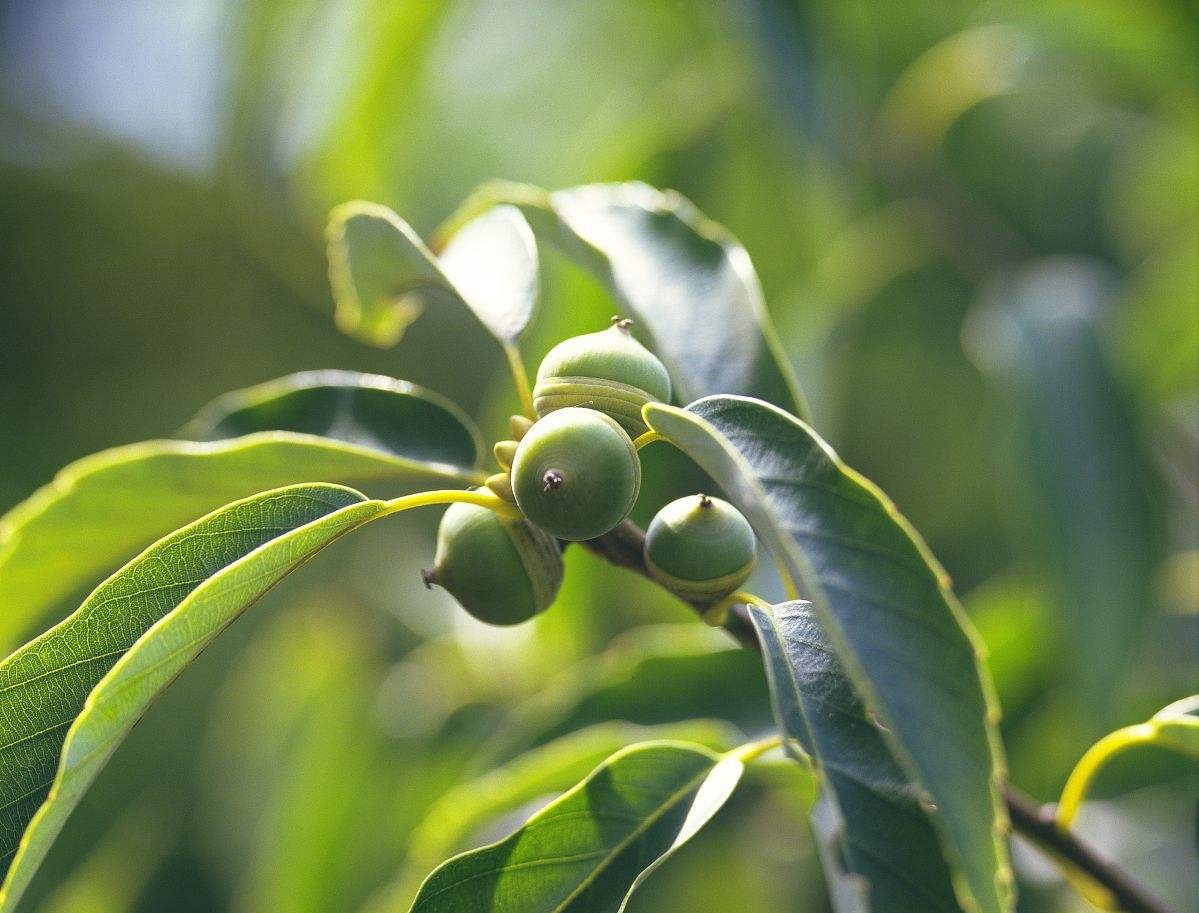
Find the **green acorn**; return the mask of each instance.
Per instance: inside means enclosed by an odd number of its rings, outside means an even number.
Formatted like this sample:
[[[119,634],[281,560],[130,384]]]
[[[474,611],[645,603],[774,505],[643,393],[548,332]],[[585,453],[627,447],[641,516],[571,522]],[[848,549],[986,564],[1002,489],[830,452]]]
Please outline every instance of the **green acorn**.
[[[563,576],[563,567],[559,545],[553,538],[525,521],[504,519],[485,507],[457,502],[447,509],[440,523],[433,569],[421,572],[426,586],[439,585],[449,592],[467,612],[482,621],[495,625],[512,625],[525,621],[549,607],[558,592]]]
[[[742,514],[726,501],[700,494],[679,499],[663,507],[652,520],[647,530],[644,555],[650,575],[668,589],[685,600],[700,604],[714,603],[734,592],[748,579],[756,560],[756,539],[751,526]]]
[[[605,330],[568,339],[551,349],[539,366],[533,392],[535,412],[542,417],[562,408],[579,407],[595,409],[613,418],[633,437],[648,430],[642,419],[642,406],[651,401],[670,402],[671,382],[666,369],[658,358],[634,338],[630,330],[633,321],[614,317],[612,326]]]
[[[613,529],[630,513],[639,491],[641,478],[640,464],[633,442],[621,426],[605,413],[586,408],[566,407],[537,420],[518,444],[509,474],[516,502],[527,519],[558,539],[573,541],[592,539]]]

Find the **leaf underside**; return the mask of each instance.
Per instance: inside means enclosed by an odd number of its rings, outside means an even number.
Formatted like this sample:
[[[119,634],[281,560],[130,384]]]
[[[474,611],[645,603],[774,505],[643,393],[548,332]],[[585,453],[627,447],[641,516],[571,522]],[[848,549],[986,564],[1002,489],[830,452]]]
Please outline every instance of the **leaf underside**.
[[[825,635],[868,707],[881,723],[893,753],[922,794],[937,810],[933,818],[950,864],[959,903],[967,910],[995,913],[1011,910],[1010,870],[1005,839],[1007,821],[998,795],[1002,758],[990,685],[961,609],[947,589],[945,577],[918,537],[878,489],[844,466],[806,424],[765,403],[743,397],[719,396],[702,399],[684,410],[652,403],[644,411],[651,427],[686,452],[721,485],[729,499],[743,511],[796,586],[810,599]]]
[[[762,649],[781,730],[818,761],[823,798],[812,819],[824,854],[831,895],[838,913],[906,913],[915,909],[932,913],[961,913],[937,836],[906,775],[897,764],[876,725],[869,718],[853,686],[824,637],[810,604],[796,600],[766,609],[751,605],[749,609]]]

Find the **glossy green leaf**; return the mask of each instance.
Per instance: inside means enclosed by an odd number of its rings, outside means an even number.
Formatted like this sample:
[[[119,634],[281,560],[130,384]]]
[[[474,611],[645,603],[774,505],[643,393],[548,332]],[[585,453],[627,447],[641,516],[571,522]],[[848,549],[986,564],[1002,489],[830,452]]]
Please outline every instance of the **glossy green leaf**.
[[[406,222],[388,208],[356,200],[333,209],[327,231],[330,278],[336,305],[335,319],[341,330],[370,344],[387,347],[398,343],[407,327],[422,314],[428,293],[439,294],[468,308],[498,341],[510,346],[533,318],[539,290],[539,275],[535,240],[521,212],[513,206],[497,206],[467,224],[439,260]]]
[[[793,583],[811,601],[827,638],[871,712],[881,723],[896,757],[937,813],[933,817],[955,876],[956,893],[963,909],[994,913],[1011,909],[1011,877],[1005,836],[1008,823],[998,793],[1003,764],[990,683],[963,611],[948,589],[948,580],[919,538],[879,489],[846,467],[806,424],[774,407],[746,397],[720,396],[697,401],[685,410],[650,403],[644,412],[651,427],[694,458],[746,515]]]
[[[222,440],[265,431],[284,431],[316,436],[392,455],[450,475],[476,467],[484,447],[480,433],[465,412],[440,394],[391,377],[346,371],[330,370],[298,373],[224,395],[209,404],[179,433],[181,437],[200,441]]]
[[[623,722],[605,722],[561,736],[475,778],[464,781],[434,802],[410,837],[408,855],[399,881],[372,910],[396,910],[412,900],[424,877],[451,854],[470,845],[466,842],[484,826],[536,802],[568,790],[615,752],[638,742],[657,740],[684,741],[717,751],[730,750],[738,740],[738,732],[725,722],[697,720],[646,727]]]
[[[482,186],[461,208],[466,218],[501,201],[520,206],[541,238],[558,241],[565,252],[601,278],[622,307],[636,319],[648,342],[669,369],[679,398],[685,401],[715,393],[749,394],[803,414],[806,407],[764,305],[760,283],[745,248],[721,226],[706,217],[681,195],[636,182],[588,185],[550,193],[526,185],[498,182]]]
[[[769,607],[748,607],[762,649],[780,730],[818,761],[823,796],[812,817],[837,913],[906,913],[913,910],[959,913],[950,875],[931,821],[920,805],[919,795],[893,757],[876,723],[872,721],[826,639],[809,603],[796,601]]]
[[[0,663],[0,861],[10,863],[0,895],[0,912],[13,909],[66,819],[114,750],[160,692],[222,631],[264,592],[334,539],[377,516],[385,506],[345,487],[309,483],[262,493],[226,506],[160,540],[100,585],[73,615]]]
[[[103,451],[66,466],[55,479],[0,519],[0,648],[11,648],[54,606],[152,542],[194,518],[255,492],[316,479],[341,483],[461,487],[478,482],[479,434],[467,417],[440,397],[399,381],[345,372],[319,372],[296,375],[223,397],[205,409],[189,429],[199,437],[241,434],[232,440],[144,442]]]
[[[455,857],[433,872],[421,888],[411,913],[612,913],[619,910],[640,873],[657,858],[669,852],[706,822],[731,794],[743,765],[736,752],[722,756],[702,747],[679,742],[651,742],[632,746],[610,757],[585,780],[530,818],[521,828],[501,842]]]

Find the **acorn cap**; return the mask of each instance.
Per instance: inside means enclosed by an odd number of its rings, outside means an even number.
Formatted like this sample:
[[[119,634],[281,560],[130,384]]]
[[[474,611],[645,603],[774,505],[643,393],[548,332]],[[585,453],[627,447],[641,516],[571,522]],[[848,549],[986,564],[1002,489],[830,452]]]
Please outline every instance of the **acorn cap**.
[[[669,402],[671,395],[671,379],[662,362],[633,336],[629,328],[631,321],[615,319],[613,325],[605,330],[573,337],[558,343],[543,359],[538,369],[534,391],[534,406],[539,416],[545,416],[558,409],[573,406],[592,408],[609,415],[621,424],[631,436],[646,431],[641,415],[642,406],[651,401]]]

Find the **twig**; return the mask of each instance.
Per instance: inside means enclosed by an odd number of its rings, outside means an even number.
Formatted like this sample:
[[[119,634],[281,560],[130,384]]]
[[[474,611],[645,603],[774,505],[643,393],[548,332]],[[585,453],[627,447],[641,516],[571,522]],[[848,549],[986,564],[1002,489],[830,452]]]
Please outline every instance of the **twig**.
[[[1172,913],[1169,909],[1149,893],[1126,873],[1101,856],[1073,832],[1057,826],[1053,806],[1038,804],[1009,784],[1004,787],[1004,799],[1013,828],[1046,851],[1084,873],[1107,890],[1126,913]],[[600,538],[583,543],[589,549],[613,564],[648,577],[643,551],[645,534],[636,524],[626,520],[613,531]],[[725,627],[742,647],[760,652],[760,647],[744,606],[733,606]],[[693,606],[700,615],[703,607]]]

